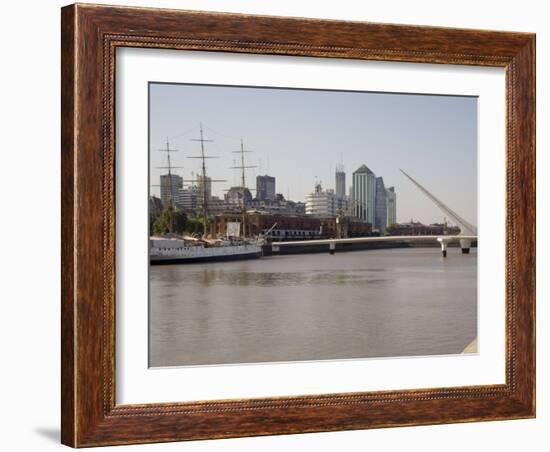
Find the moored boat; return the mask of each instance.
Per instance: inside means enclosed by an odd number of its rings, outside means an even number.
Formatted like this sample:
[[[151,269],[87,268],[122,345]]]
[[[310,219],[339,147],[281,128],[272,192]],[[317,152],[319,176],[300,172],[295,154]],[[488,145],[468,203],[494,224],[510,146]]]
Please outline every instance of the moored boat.
[[[169,192],[168,207],[170,216],[168,228],[168,233],[149,237],[149,256],[151,264],[185,263],[226,261],[258,258],[262,256],[264,241],[261,237],[255,238],[246,236],[246,200],[242,199],[241,209],[242,223],[235,223],[236,228],[235,235],[221,238],[211,238],[216,236],[209,227],[210,219],[208,205],[210,198],[210,192],[207,186],[213,182],[225,182],[225,180],[213,179],[206,175],[206,159],[216,158],[205,154],[205,142],[213,141],[204,138],[202,124],[200,123],[200,138],[191,139],[200,143],[200,154],[187,157],[201,160],[201,178],[181,181],[197,184],[201,187],[202,201],[200,207],[202,213],[201,217],[203,226],[202,236],[182,236],[174,234],[174,213],[176,205],[174,201],[172,182],[172,169],[170,153],[177,151],[170,148],[168,138],[165,149],[158,150],[167,153]],[[241,138],[241,149],[235,153],[241,153],[241,165],[232,168],[242,170],[242,186],[246,187],[244,169],[254,167],[245,165],[244,157],[245,151],[243,142]]]
[[[152,236],[149,241],[149,253],[151,265],[162,264],[174,264],[187,263],[228,261],[250,259],[258,258],[262,256],[262,240],[257,240],[199,239],[188,237],[181,238],[171,237],[160,237]]]

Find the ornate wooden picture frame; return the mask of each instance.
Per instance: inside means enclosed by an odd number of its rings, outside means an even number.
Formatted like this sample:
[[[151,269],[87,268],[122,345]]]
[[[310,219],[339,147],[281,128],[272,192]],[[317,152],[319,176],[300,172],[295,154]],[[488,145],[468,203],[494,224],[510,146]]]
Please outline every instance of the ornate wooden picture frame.
[[[526,418],[535,417],[535,38],[534,34],[428,27],[135,8],[82,5],[73,5],[62,8],[62,443],[75,447],[359,429],[396,426]],[[115,50],[120,47],[135,47],[408,62],[503,67],[506,75],[506,383],[499,385],[334,394],[200,402],[180,402],[139,405],[117,405],[115,401],[115,100]]]

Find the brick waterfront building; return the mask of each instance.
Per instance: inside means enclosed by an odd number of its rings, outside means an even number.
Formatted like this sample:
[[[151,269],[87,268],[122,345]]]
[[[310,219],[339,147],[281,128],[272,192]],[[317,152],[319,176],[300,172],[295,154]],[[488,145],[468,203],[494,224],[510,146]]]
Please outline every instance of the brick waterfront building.
[[[372,227],[369,223],[365,223],[347,218],[339,219],[341,227],[337,225],[336,218],[320,218],[308,216],[292,216],[258,213],[247,213],[246,220],[246,227],[247,235],[256,236],[262,234],[266,234],[268,230],[272,229],[269,235],[274,240],[301,240],[338,237],[339,227],[342,233],[341,237],[355,237],[368,235],[372,234]],[[223,236],[227,234],[227,223],[242,223],[242,214],[223,214],[215,216],[215,230],[218,235]]]

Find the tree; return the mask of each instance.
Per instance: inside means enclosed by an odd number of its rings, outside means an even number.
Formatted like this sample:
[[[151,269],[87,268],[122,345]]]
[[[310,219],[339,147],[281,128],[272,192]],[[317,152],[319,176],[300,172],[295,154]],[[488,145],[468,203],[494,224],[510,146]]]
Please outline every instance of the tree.
[[[174,209],[172,213],[172,208],[168,208],[163,211],[158,215],[154,221],[153,226],[153,234],[162,234],[166,233],[171,232],[182,235],[187,229],[188,222],[186,214],[182,210],[178,209]],[[173,227],[171,231],[170,226],[172,220]],[[173,215],[173,221],[171,218]]]
[[[201,234],[202,234],[203,230],[203,223],[200,219],[194,218],[188,218],[187,221],[186,227],[186,231],[192,234],[194,233]]]
[[[149,235],[153,235],[154,233],[154,225],[157,219],[160,214],[156,212],[150,211],[149,214]]]

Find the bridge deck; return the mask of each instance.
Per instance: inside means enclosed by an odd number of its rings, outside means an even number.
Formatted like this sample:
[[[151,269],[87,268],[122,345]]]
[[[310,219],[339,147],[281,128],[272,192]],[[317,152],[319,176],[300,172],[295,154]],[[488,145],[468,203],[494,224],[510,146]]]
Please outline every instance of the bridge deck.
[[[421,236],[392,236],[370,237],[343,238],[339,239],[320,239],[296,241],[273,242],[272,246],[309,246],[326,244],[327,245],[335,245],[341,243],[360,243],[377,242],[400,241],[414,241],[437,240],[441,239],[449,242],[462,239],[471,240],[477,240],[478,236],[474,235],[425,235]]]

